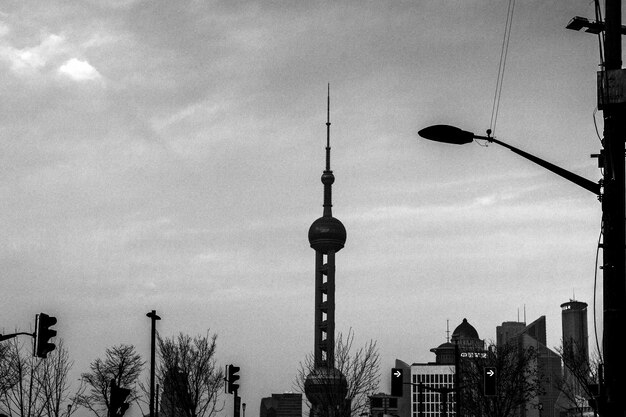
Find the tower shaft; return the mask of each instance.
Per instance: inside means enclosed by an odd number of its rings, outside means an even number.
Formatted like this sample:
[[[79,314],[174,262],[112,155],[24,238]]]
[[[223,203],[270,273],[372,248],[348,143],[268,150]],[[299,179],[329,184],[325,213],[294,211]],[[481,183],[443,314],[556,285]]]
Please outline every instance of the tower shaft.
[[[327,254],[316,250],[315,280],[315,327],[314,350],[314,360],[316,368],[324,367],[328,368],[332,368],[334,364],[335,326],[335,254],[334,250],[329,250]]]

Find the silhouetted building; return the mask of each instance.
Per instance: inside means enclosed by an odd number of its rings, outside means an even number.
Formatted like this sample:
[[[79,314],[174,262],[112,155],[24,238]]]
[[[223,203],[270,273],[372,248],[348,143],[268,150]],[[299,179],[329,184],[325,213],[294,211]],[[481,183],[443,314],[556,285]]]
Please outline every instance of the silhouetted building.
[[[522,333],[526,326],[526,322],[522,322],[506,321],[508,322],[503,322],[501,326],[496,326],[496,345],[501,346],[505,344],[509,340],[513,338]]]
[[[270,397],[262,398],[260,408],[260,417],[302,417],[302,393],[284,393],[282,394],[274,394]]]
[[[587,315],[587,303],[573,300],[568,302],[561,304],[562,314],[562,335],[564,347],[569,345],[576,350],[576,355],[580,355],[584,359],[588,360],[588,338]],[[565,373],[567,376],[568,372],[566,369]]]
[[[305,394],[311,404],[311,416],[333,416],[341,411],[344,415],[346,410],[350,405],[345,399],[347,392],[347,382],[345,376],[335,368],[334,352],[335,344],[335,254],[344,247],[346,239],[346,229],[340,221],[332,216],[332,185],[335,179],[330,166],[330,99],[328,93],[327,106],[327,123],[326,165],[321,177],[324,193],[323,216],[314,221],[309,229],[308,238],[311,246],[315,251],[315,305],[314,368],[305,381]]]
[[[564,358],[568,358],[570,362],[570,366],[583,367],[587,371],[589,364],[587,314],[587,303],[571,300],[568,302],[561,304],[562,314],[562,346]],[[588,402],[588,395],[586,390],[574,376],[568,367],[564,365],[563,372],[563,385],[565,391],[559,400],[563,403],[568,415],[579,415],[583,412],[591,413],[591,409]]]
[[[421,363],[413,363],[410,368],[412,384],[422,384],[422,388],[418,385],[410,385],[411,417],[418,417],[420,408],[421,407],[423,417],[439,417],[443,415],[442,407],[446,407],[448,417],[456,416],[457,412],[456,397],[457,369],[460,365],[460,361],[480,357],[485,354],[484,343],[480,338],[475,328],[464,318],[461,324],[456,327],[452,334],[451,339],[431,350],[435,355],[435,362]],[[399,413],[402,412],[403,398],[399,402]],[[406,417],[400,414],[400,417]]]
[[[521,407],[518,411],[519,417],[558,417],[560,409],[557,405],[560,392],[558,388],[562,373],[562,369],[560,356],[547,347],[546,332],[546,316],[541,317],[522,328],[523,323],[505,322],[497,330],[500,336],[498,340],[499,345],[506,343],[517,343],[524,349],[531,347],[535,348],[537,353],[536,366],[539,375],[543,376],[542,385],[544,393],[527,401],[525,407]],[[516,328],[521,329],[517,334],[512,330]]]
[[[186,415],[185,409],[189,408],[190,397],[187,379],[183,372],[174,372],[170,371],[166,375],[163,382],[163,388],[160,400],[160,406],[158,411],[159,417],[185,417]]]
[[[375,394],[369,397],[369,402],[370,406],[369,413],[370,417],[382,417],[388,415],[395,416],[398,412],[398,397],[394,397],[389,395],[380,393],[381,394]]]

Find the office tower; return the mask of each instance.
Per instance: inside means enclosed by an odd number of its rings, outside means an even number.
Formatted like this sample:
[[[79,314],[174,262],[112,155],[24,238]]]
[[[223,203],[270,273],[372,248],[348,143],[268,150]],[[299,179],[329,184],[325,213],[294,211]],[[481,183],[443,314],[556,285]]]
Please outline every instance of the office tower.
[[[563,347],[575,349],[575,353],[588,360],[588,338],[587,315],[587,303],[573,300],[568,302],[561,304],[562,314],[562,329]]]

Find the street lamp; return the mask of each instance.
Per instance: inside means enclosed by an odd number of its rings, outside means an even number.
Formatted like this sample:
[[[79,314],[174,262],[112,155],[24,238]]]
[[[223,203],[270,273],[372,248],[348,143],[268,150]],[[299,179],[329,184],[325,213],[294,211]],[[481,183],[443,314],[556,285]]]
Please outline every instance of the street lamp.
[[[156,314],[156,310],[153,310],[145,315],[151,319],[151,353],[150,376],[150,386],[149,409],[149,417],[155,417],[154,408],[155,410],[155,350],[156,328],[156,321],[162,319]]]
[[[486,140],[491,143],[495,143],[502,146],[527,159],[543,167],[599,196],[601,195],[600,185],[537,157],[512,146],[496,139],[491,136],[491,131],[487,129],[487,136],[480,136],[453,126],[445,125],[432,125],[421,130],[417,133],[424,138],[435,141],[440,142],[460,145],[470,143],[475,139],[479,139]]]
[[[603,296],[604,312],[603,353],[605,382],[600,397],[602,404],[600,415],[623,417],[626,408],[623,396],[626,389],[624,378],[626,374],[626,361],[622,350],[623,344],[622,339],[626,305],[624,250],[625,246],[624,231],[624,144],[625,131],[624,125],[616,121],[625,119],[615,117],[618,113],[608,109],[604,111],[610,116],[605,122],[605,144],[609,144],[603,151],[607,159],[602,186],[537,157],[491,137],[491,131],[487,129],[487,136],[482,136],[448,125],[434,125],[421,130],[417,133],[424,138],[439,142],[454,144],[470,144],[475,138],[498,144],[576,184],[597,195],[602,202],[603,222]],[[624,106],[618,111],[624,112]]]

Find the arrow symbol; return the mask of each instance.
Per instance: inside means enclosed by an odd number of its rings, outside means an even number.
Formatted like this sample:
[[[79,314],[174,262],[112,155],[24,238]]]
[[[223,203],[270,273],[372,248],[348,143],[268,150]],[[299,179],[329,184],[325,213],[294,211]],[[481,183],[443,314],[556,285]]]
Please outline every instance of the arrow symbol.
[[[490,377],[493,377],[495,373],[492,369],[490,369],[487,371],[487,375]]]
[[[394,375],[397,379],[398,378],[401,376],[401,372],[398,370],[397,369],[394,373]]]

